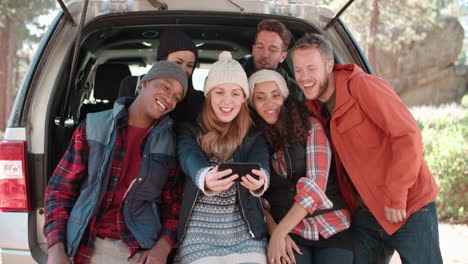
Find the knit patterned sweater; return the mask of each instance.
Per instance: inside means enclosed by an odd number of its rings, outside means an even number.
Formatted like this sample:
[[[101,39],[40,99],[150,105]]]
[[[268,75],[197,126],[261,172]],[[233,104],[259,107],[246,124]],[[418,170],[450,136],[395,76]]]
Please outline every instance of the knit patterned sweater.
[[[262,263],[266,263],[266,248],[267,244],[266,239],[257,240],[250,237],[245,223],[242,218],[241,213],[237,199],[237,188],[234,184],[230,189],[219,193],[213,196],[208,196],[202,193],[199,195],[188,225],[186,235],[180,246],[176,259],[176,263],[237,263],[241,262]]]
[[[242,216],[242,212],[238,200],[238,183],[231,186],[228,190],[217,193],[211,193],[204,190],[204,177],[207,171],[197,174],[197,185],[202,190],[199,194],[189,221],[187,227],[186,235],[180,245],[174,262],[182,264],[189,263],[225,263],[225,264],[246,262],[251,263],[266,263],[266,252],[267,242],[266,238],[262,239],[255,239],[250,236],[245,222]]]

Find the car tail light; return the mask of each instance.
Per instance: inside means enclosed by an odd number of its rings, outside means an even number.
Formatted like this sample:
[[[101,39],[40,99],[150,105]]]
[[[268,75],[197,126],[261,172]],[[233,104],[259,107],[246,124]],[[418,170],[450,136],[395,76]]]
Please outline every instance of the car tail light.
[[[0,144],[0,211],[10,211],[25,212],[30,210],[27,165],[27,150],[25,141],[2,141]]]

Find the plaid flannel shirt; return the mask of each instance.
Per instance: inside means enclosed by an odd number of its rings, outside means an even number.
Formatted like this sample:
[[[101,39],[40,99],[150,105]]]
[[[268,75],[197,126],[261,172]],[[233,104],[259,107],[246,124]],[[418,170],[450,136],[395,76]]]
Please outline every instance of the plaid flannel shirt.
[[[68,217],[79,194],[83,182],[87,176],[88,148],[86,136],[86,124],[84,121],[75,131],[68,148],[51,177],[46,190],[45,201],[45,219],[44,232],[49,247],[61,242],[66,246],[66,228]],[[108,187],[98,211],[97,215],[93,216],[78,249],[77,253],[74,259],[74,263],[89,263],[94,250],[94,241],[97,231],[95,227],[98,216],[108,208],[114,195],[119,178],[120,178],[126,150],[124,141],[127,130],[126,120],[124,119],[118,124],[118,133]],[[179,170],[176,168],[171,170],[169,176],[162,193],[163,206],[161,206],[162,220],[162,227],[160,239],[166,239],[172,246],[175,242],[182,191],[182,186],[179,180]],[[118,225],[121,239],[129,249],[129,257],[133,256],[140,248],[139,244],[130,232],[123,219],[122,210],[119,210]]]
[[[311,129],[307,138],[306,147],[306,162],[307,168],[305,177],[300,178],[296,185],[297,192],[295,199],[309,214],[313,214],[317,209],[329,209],[333,207],[333,203],[328,198],[325,193],[331,161],[332,152],[324,130],[316,118],[311,118]],[[325,238],[349,228],[351,219],[348,209],[341,209],[314,216],[305,218],[290,232],[309,240],[318,240],[320,235]],[[286,178],[287,174],[286,164],[282,148],[273,155],[272,164],[277,173]],[[264,208],[269,210],[270,206],[266,199],[262,199]]]

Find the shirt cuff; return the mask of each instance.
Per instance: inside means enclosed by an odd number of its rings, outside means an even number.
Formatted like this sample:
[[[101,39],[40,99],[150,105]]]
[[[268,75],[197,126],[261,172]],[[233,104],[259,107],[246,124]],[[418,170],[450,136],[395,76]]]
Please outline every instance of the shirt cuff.
[[[294,199],[310,214],[313,214],[317,208],[317,204],[313,198],[309,195],[306,193],[302,191],[301,191],[297,193]]]
[[[391,208],[401,210],[406,210],[407,199],[407,195],[408,191],[406,190],[391,191],[389,188],[385,186],[383,191],[384,195],[384,201],[385,205]]]
[[[311,214],[317,209],[329,209],[333,207],[333,203],[329,200],[325,193],[321,190],[315,182],[305,177],[301,177],[296,185],[297,193],[294,199],[302,206]]]
[[[49,248],[58,243],[63,243],[65,247],[66,246],[65,239],[66,241],[65,237],[60,236],[59,234],[60,232],[56,230],[55,230],[47,234],[47,244],[48,248]]]
[[[196,183],[198,188],[207,196],[213,196],[219,193],[214,191],[208,190],[205,189],[205,182],[206,174],[209,173],[207,172],[213,168],[214,167],[205,167],[207,168],[200,169],[197,174],[196,177]]]
[[[250,192],[253,196],[258,197],[262,196],[268,188],[269,186],[269,176],[268,172],[266,172],[262,167],[261,170],[262,171],[266,174],[265,182],[262,188],[259,189],[254,191],[250,190]]]
[[[159,240],[163,239],[167,241],[171,247],[173,247],[175,243],[175,240],[168,235],[164,234],[165,235],[161,235],[159,239]]]

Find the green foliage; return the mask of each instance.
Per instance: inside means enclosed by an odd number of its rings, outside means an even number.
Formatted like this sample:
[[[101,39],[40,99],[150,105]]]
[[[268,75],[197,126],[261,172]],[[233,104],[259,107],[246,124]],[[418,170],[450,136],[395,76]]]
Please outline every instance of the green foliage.
[[[421,128],[424,144],[424,156],[430,168],[440,187],[441,191],[437,199],[439,217],[441,220],[452,221],[460,223],[468,223],[468,146],[468,108],[452,104],[440,107],[427,107],[413,108],[412,111]]]
[[[4,136],[4,132],[0,130],[0,141],[2,141]]]
[[[0,31],[8,37],[9,47],[2,47],[2,55],[11,54],[11,65],[4,65],[0,72],[7,72],[7,74],[16,76],[4,87],[12,94],[15,94],[20,85],[19,81],[23,78],[23,74],[30,63],[32,52],[33,54],[34,45],[38,43],[48,25],[43,25],[40,21],[41,16],[49,14],[51,10],[56,9],[56,0],[36,0],[32,1],[24,0],[0,0]]]
[[[462,106],[465,106],[463,107],[468,108],[468,94],[467,94],[463,96],[461,100],[461,102]]]
[[[17,38],[20,42],[24,40],[30,39],[37,42],[37,36],[28,31],[27,25],[28,23],[33,25],[40,29],[44,29],[44,27],[38,23],[37,18],[42,15],[48,14],[48,12],[56,6],[56,1],[52,0],[36,0],[32,1],[22,0],[2,0],[0,3],[0,27],[4,27],[4,22],[7,17],[15,24],[15,34],[20,34]]]

